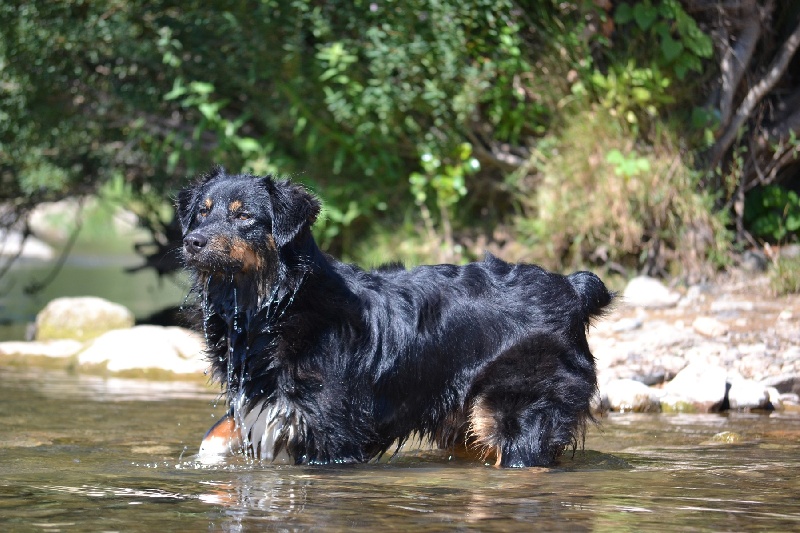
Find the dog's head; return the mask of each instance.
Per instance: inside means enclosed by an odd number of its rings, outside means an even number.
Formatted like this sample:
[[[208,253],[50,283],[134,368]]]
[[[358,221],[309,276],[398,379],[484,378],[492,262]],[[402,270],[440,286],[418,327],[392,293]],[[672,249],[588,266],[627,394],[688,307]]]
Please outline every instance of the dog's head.
[[[310,228],[320,211],[320,202],[302,187],[285,180],[275,180],[270,176],[228,175],[222,167],[217,167],[211,173],[201,176],[198,182],[178,193],[177,208],[183,233],[183,253],[187,266],[199,272],[236,274],[240,273],[263,272],[267,269],[274,269],[281,252],[310,238]]]

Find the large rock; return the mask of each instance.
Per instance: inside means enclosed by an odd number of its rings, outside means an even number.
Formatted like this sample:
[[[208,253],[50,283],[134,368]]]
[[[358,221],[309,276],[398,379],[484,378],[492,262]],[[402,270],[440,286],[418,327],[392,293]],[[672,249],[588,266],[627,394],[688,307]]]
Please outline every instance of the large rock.
[[[750,380],[738,378],[731,380],[728,394],[729,408],[733,410],[767,409],[772,407],[768,387],[760,383]]]
[[[666,384],[664,388],[665,395],[662,399],[662,409],[667,410],[692,410],[700,412],[710,412],[719,410],[725,400],[727,389],[727,371],[723,368],[715,365],[693,362],[677,374],[674,379]]]
[[[657,279],[645,276],[639,276],[630,280],[625,289],[623,295],[623,299],[624,303],[635,307],[650,308],[666,308],[675,306],[680,299],[680,294],[670,290],[661,282]]]
[[[134,317],[132,312],[123,306],[97,297],[75,297],[71,298],[57,298],[48,303],[44,309],[36,317],[36,341],[59,339],[74,339],[80,341],[85,341],[95,338],[108,331],[116,329],[129,328],[134,325]]]
[[[78,362],[82,365],[106,365],[107,370],[114,372],[130,370],[158,369],[179,374],[202,373],[208,366],[202,354],[205,346],[201,336],[185,328],[143,325],[131,328],[109,331],[88,344],[87,348],[78,355]]]
[[[601,406],[605,409],[622,412],[660,412],[660,391],[651,388],[641,382],[630,379],[617,379],[609,382],[601,387]]]
[[[50,260],[55,256],[52,248],[41,240],[31,236],[24,238],[22,233],[18,231],[0,229],[0,257],[18,257],[27,259]]]

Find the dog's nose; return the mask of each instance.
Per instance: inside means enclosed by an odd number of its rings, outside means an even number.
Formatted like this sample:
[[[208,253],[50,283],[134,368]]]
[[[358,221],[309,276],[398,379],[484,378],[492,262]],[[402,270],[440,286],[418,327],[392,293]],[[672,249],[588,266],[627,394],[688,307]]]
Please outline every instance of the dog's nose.
[[[191,233],[185,237],[183,241],[186,251],[192,254],[195,254],[199,252],[205,247],[209,240],[203,235],[199,233]]]

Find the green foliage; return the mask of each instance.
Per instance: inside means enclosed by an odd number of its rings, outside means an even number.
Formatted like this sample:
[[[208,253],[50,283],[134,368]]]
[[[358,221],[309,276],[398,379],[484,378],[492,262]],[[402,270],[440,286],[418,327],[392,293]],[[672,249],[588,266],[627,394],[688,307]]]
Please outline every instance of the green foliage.
[[[424,173],[416,172],[412,173],[409,178],[412,193],[418,206],[425,204],[429,195],[429,190],[433,191],[436,205],[443,209],[451,209],[463,197],[467,194],[465,180],[466,176],[474,173],[480,169],[480,164],[472,155],[472,146],[467,143],[461,143],[454,158],[455,164],[443,164],[442,159],[429,152],[423,154],[420,159]]]
[[[653,59],[657,68],[674,75],[680,80],[684,80],[689,72],[702,72],[703,67],[702,60],[710,58],[713,53],[712,39],[700,29],[693,18],[689,16],[677,0],[667,0],[657,1],[645,0],[640,2],[631,3],[623,2],[617,5],[614,15],[614,21],[619,25],[623,26],[635,24],[649,42],[657,42],[659,52]]]
[[[626,155],[617,149],[611,149],[606,156],[606,162],[612,165],[614,173],[618,176],[626,179],[630,179],[650,171],[651,167],[649,160],[644,157],[640,157],[634,152],[630,155]]]
[[[692,108],[707,95],[703,83],[712,42],[676,0],[621,2],[607,14],[598,2],[556,2],[549,0],[410,0],[406,2],[266,0],[260,2],[75,0],[44,2],[12,0],[0,4],[0,202],[17,206],[91,192],[115,198],[133,208],[147,227],[166,240],[170,200],[188,178],[218,162],[233,171],[275,172],[304,182],[324,199],[325,209],[316,228],[320,243],[330,251],[365,250],[374,261],[429,256],[458,261],[493,239],[520,240],[540,254],[560,268],[559,261],[618,261],[638,269],[661,241],[679,262],[685,259],[677,241],[706,228],[713,234],[699,245],[701,257],[713,257],[727,238],[719,215],[713,211],[713,195],[691,170],[691,157],[658,137],[708,128],[714,119],[698,107],[692,116],[672,111]],[[616,29],[604,35],[597,28],[611,16]],[[369,244],[386,243],[380,255]]]
[[[800,197],[795,191],[787,190],[777,185],[771,185],[754,189],[745,197],[744,220],[753,235],[773,242],[784,241],[800,237]]]
[[[730,244],[730,235],[725,229],[725,218],[715,211],[715,198],[699,188],[701,174],[693,170],[676,148],[676,143],[664,135],[651,147],[633,148],[622,125],[611,117],[606,110],[599,106],[575,114],[558,136],[542,144],[538,155],[543,171],[542,180],[535,194],[523,204],[527,216],[519,220],[517,228],[533,249],[545,248],[551,258],[576,267],[593,259],[617,270],[646,268],[651,274],[680,273],[701,277],[709,273],[709,266],[719,266]],[[547,264],[548,258],[536,258]]]
[[[632,125],[638,123],[643,112],[651,118],[656,117],[663,105],[673,103],[674,99],[667,91],[671,82],[669,78],[664,77],[660,69],[652,67],[644,68],[636,68],[632,60],[625,65],[616,65],[605,74],[595,71],[591,78],[592,85],[598,93],[601,104],[614,116],[619,115]]]
[[[32,203],[61,195],[92,192],[119,171],[135,194],[171,196],[187,177],[220,162],[232,169],[291,174],[323,193],[329,208],[321,232],[330,245],[352,237],[378,218],[402,215],[414,206],[407,178],[417,167],[419,145],[441,154],[454,153],[473,123],[485,123],[482,134],[502,142],[520,142],[524,136],[544,132],[557,96],[546,79],[533,79],[534,61],[543,53],[535,46],[547,40],[555,15],[547,2],[532,2],[525,9],[548,14],[537,26],[519,23],[520,7],[511,0],[481,0],[468,4],[442,0],[415,0],[397,5],[366,2],[321,4],[307,0],[268,0],[254,4],[219,2],[85,2],[78,0],[47,3],[17,0],[0,5],[0,175],[3,198],[27,197]]]
[[[574,84],[572,90],[574,94],[583,95],[589,92],[595,95],[612,116],[620,116],[637,131],[643,122],[648,123],[668,108],[694,96],[691,89],[701,78],[687,81],[688,73],[703,73],[704,61],[712,57],[713,49],[711,38],[702,31],[677,0],[645,1],[632,3],[622,2],[615,7],[613,19],[622,36],[621,45],[607,50],[611,62],[603,68],[596,66],[590,75]]]

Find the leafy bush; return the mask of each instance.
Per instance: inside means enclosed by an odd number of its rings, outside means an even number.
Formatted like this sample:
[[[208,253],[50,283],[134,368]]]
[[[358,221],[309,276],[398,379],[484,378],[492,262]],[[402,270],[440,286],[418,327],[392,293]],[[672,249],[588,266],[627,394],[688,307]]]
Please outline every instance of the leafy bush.
[[[710,273],[708,267],[721,261],[728,249],[730,236],[726,230],[724,215],[714,211],[714,199],[699,188],[700,177],[683,158],[670,138],[663,134],[652,147],[639,147],[632,144],[619,123],[600,107],[576,113],[558,136],[550,139],[540,152],[542,175],[535,194],[525,203],[526,217],[518,220],[518,229],[534,247],[544,247],[552,259],[576,266],[587,263],[599,263],[618,271],[644,270],[652,274],[681,274],[704,276]]]
[[[774,242],[792,240],[800,236],[800,197],[796,192],[774,185],[759,187],[750,192],[745,198],[744,219],[747,226],[754,236]]]

